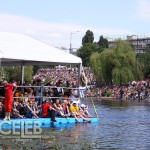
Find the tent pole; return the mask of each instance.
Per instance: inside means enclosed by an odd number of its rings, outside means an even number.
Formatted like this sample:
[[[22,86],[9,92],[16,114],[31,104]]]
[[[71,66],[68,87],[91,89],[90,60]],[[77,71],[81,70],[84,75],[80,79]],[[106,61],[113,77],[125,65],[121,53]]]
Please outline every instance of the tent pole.
[[[22,63],[21,69],[22,73],[22,78],[21,83],[23,86],[24,80],[24,63]]]
[[[79,99],[80,101],[80,93],[79,89],[80,85],[80,79],[82,66],[82,64],[81,62],[78,66],[78,89]]]

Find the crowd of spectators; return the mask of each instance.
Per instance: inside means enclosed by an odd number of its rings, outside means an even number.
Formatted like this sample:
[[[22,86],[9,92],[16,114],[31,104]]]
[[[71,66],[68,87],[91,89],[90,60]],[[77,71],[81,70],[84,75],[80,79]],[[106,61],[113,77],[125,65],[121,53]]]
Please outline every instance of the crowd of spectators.
[[[37,74],[34,77],[33,75],[33,79],[32,83],[27,82],[27,81],[22,85],[21,86],[21,81],[16,81],[14,80],[10,82],[17,85],[16,93],[15,91],[14,96],[14,100],[11,115],[11,117],[16,118],[30,118],[47,117],[51,117],[52,121],[56,121],[54,116],[67,117],[75,117],[76,121],[79,121],[78,118],[79,117],[83,118],[84,121],[90,121],[85,118],[89,117],[93,117],[89,114],[87,106],[82,104],[80,107],[79,100],[79,95],[78,91],[76,87],[78,83],[77,78],[77,70],[75,71],[76,68],[68,69],[68,72],[66,69],[62,70],[63,68],[59,69],[59,68],[54,71],[54,69],[50,69],[46,68],[48,69],[40,69]],[[1,82],[0,93],[0,108],[2,108],[0,113],[0,117],[4,116],[3,111],[4,113],[3,102],[4,95],[3,86]],[[47,82],[44,87],[44,81],[46,81],[47,79]],[[45,76],[46,73],[49,76]],[[63,81],[63,77],[65,78]]]
[[[32,83],[26,82],[21,86],[21,81],[17,81],[13,80],[12,83],[16,84],[18,87],[14,95],[14,100],[12,112],[12,116],[21,118],[25,117],[32,118],[32,117],[37,118],[41,116],[45,117],[49,114],[47,110],[50,110],[50,115],[55,122],[54,116],[69,117],[71,114],[70,107],[75,106],[75,102],[79,107],[79,100],[80,96],[77,88],[78,82],[78,68],[75,67],[58,66],[51,68],[45,68],[39,69],[33,77]],[[85,75],[87,78],[87,86],[85,92],[85,97],[91,96],[100,97],[108,97],[116,99],[134,100],[138,99],[139,100],[150,99],[150,80],[140,81],[132,81],[127,84],[120,86],[109,86],[105,85],[98,87],[96,85],[96,80],[89,66],[84,68]],[[78,121],[78,117],[81,117],[85,119],[90,116],[87,110],[83,113],[80,107],[80,111],[72,114]],[[2,111],[3,89],[4,88],[0,87],[0,118],[2,115]]]
[[[61,80],[63,85],[69,86],[75,84],[73,85],[77,85],[78,83],[78,69],[79,68],[75,67],[59,66],[61,65],[51,68],[43,68],[39,69],[35,75],[33,76],[33,80],[41,79],[39,80],[46,82],[48,81],[46,80],[50,81],[51,86],[52,85],[56,85],[56,83],[60,80]],[[84,67],[84,71],[87,78],[87,84],[90,85],[95,85],[96,83],[96,79],[90,68],[91,67]]]
[[[55,117],[75,117],[76,121],[78,121],[79,123],[78,117],[80,117],[84,119],[82,120],[89,122],[88,117],[93,117],[89,114],[88,109],[89,108],[85,105],[80,105],[78,99],[79,101],[79,93],[78,93],[76,88],[72,89],[67,89],[61,88],[60,89],[61,85],[60,79],[56,84],[57,85],[52,87],[48,86],[44,86],[46,87],[41,86],[42,82],[42,81],[38,79],[33,83],[36,85],[32,86],[27,82],[26,81],[25,86],[19,86],[20,82],[16,82],[12,84],[17,84],[17,88],[15,93],[14,94],[14,99],[11,113],[11,117],[16,118],[37,118],[42,117],[47,118],[47,117],[51,118],[52,121],[55,122]],[[0,116],[2,119],[4,115],[3,98],[3,97],[1,97],[0,106]],[[1,86],[0,93],[4,97],[3,93],[2,88]]]
[[[125,85],[119,86],[107,86],[97,87],[92,89],[92,93],[91,90],[90,90],[89,94],[88,92],[86,93],[90,96],[102,97],[106,98],[107,97],[116,99],[133,100],[146,100],[150,99],[150,80],[147,80],[143,81],[132,81]]]

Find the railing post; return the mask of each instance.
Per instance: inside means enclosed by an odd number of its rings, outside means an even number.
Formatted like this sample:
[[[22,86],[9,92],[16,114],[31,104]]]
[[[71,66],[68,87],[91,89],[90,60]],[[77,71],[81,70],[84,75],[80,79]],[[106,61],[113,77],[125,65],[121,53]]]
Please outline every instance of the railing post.
[[[22,70],[22,76],[21,83],[23,86],[24,80],[24,63],[22,61],[21,72]]]

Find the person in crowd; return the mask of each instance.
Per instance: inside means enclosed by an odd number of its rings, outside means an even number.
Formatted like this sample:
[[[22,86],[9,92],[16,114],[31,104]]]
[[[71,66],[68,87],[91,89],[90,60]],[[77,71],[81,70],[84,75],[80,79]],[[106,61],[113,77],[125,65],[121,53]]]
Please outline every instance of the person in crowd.
[[[27,109],[27,103],[29,102],[23,101],[19,103],[20,108],[19,109],[19,114],[23,116],[25,118],[26,115],[27,117],[27,111],[28,107]]]
[[[56,111],[54,112],[56,112],[56,116],[65,117],[65,116],[62,105],[61,104],[59,99],[57,98],[55,101],[54,99],[53,106]]]
[[[35,102],[35,98],[33,89],[31,88],[29,88],[28,90],[29,94],[28,92],[28,97],[29,101]]]
[[[13,101],[12,113],[11,114],[13,118],[24,118],[24,116],[20,114],[20,110],[19,112],[20,108],[20,103],[15,99],[14,103]]]
[[[83,121],[87,122],[91,122],[91,121],[87,119],[82,115],[81,111],[79,111],[79,107],[77,102],[75,100],[70,107],[70,111],[72,116],[76,119],[77,122],[81,122],[79,120],[80,117],[81,119],[82,117]]]
[[[122,100],[124,95],[124,91],[122,87],[121,86],[119,93],[121,101]]]
[[[43,102],[39,107],[43,108],[42,109],[42,116],[43,118],[47,118],[50,117],[49,114],[50,111],[52,110],[56,111],[55,110],[51,105],[50,102],[47,98],[43,100]],[[53,118],[54,118],[54,116],[50,116]],[[51,119],[54,120],[56,119]]]
[[[74,88],[69,91],[70,93],[69,94],[69,98],[71,102],[71,103],[75,101],[78,101],[76,102],[80,103],[79,95],[79,91],[73,83],[73,87],[71,88]]]
[[[23,94],[21,90],[19,89],[18,91],[18,87],[14,95],[15,98],[14,99],[15,101],[19,101],[19,102],[23,100]]]
[[[93,118],[93,116],[89,113],[88,109],[88,105],[82,104],[80,105],[80,109],[79,109],[82,115],[86,118]]]
[[[35,101],[36,101],[38,106],[42,103],[42,99],[41,98],[42,94],[42,90],[40,86],[41,86],[42,82],[39,78],[37,81],[37,85],[35,86],[38,86],[34,88],[35,96]]]
[[[29,100],[28,93],[26,91],[23,95],[23,102],[27,103]]]
[[[10,120],[10,116],[12,108],[13,98],[13,96],[17,88],[16,84],[12,84],[8,83],[5,79],[5,81],[3,81],[4,89],[4,93],[5,97],[4,100],[4,104],[5,116],[4,120]]]
[[[57,93],[58,95],[56,96],[60,97],[63,96],[64,92],[62,86],[62,81],[60,79],[56,84]]]
[[[26,103],[27,109],[27,113],[26,117],[29,118],[38,118],[38,116],[37,116],[34,104],[34,102],[30,101],[28,102],[30,103]]]
[[[79,88],[80,96],[83,100],[85,98],[84,93],[86,89],[87,85],[87,79],[85,75],[84,69],[82,69],[80,79],[80,87]]]
[[[4,113],[4,107],[1,101],[0,103],[0,118],[4,118],[5,114]]]
[[[25,81],[23,85],[24,86],[23,91],[25,92],[29,92],[29,88],[31,88],[29,82],[27,81]]]
[[[4,94],[4,92],[3,81],[0,81],[0,102],[3,102]]]
[[[34,109],[35,107],[35,112],[37,116],[40,116],[41,115],[41,111],[38,106],[38,104],[39,103],[35,102],[33,104]]]
[[[65,116],[68,117],[70,116],[70,112],[68,104],[68,101],[67,100],[63,100],[62,105],[63,111]]]

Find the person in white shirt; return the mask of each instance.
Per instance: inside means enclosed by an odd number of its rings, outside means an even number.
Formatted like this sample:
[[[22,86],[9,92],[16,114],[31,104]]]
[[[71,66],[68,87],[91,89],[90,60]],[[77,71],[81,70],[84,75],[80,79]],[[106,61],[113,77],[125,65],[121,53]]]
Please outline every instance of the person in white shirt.
[[[85,94],[84,93],[86,89],[87,85],[87,78],[86,78],[84,70],[82,68],[80,79],[80,87],[79,88],[80,98],[83,99],[85,98]]]

